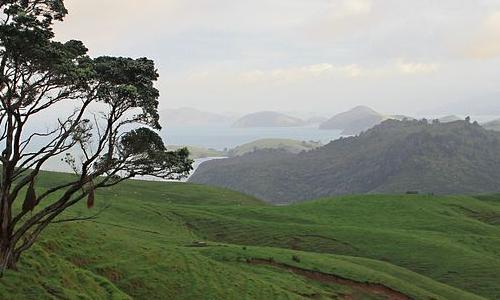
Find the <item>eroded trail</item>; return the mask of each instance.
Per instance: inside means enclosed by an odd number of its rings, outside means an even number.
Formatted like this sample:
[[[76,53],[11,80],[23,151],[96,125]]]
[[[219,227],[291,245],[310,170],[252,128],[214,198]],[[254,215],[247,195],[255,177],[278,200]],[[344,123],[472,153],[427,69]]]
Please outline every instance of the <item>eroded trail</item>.
[[[256,258],[248,260],[248,263],[256,265],[266,265],[288,270],[294,273],[305,277],[309,279],[323,283],[333,283],[348,286],[354,289],[370,294],[379,295],[391,300],[408,300],[413,299],[408,296],[400,292],[381,284],[360,282],[345,278],[335,275],[301,268],[265,259],[259,259]]]

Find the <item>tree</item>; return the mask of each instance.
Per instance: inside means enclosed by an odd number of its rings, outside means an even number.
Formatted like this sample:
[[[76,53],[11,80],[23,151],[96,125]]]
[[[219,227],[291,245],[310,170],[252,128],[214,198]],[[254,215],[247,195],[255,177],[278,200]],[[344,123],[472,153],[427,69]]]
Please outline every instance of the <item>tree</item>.
[[[0,0],[0,51],[0,142],[2,144],[0,162],[0,275],[7,268],[14,269],[22,253],[31,247],[45,228],[53,222],[73,221],[77,219],[61,219],[60,215],[68,208],[85,199],[89,208],[93,206],[95,190],[112,186],[132,177],[147,175],[170,179],[179,179],[186,176],[193,168],[187,149],[168,151],[156,131],[160,129],[157,110],[159,93],[153,83],[159,78],[153,61],[145,58],[136,59],[117,57],[90,58],[87,54],[87,50],[81,41],[70,41],[63,43],[55,41],[52,26],[54,21],[61,21],[67,13],[62,0]],[[56,157],[67,163],[75,173],[64,182],[43,191],[36,191],[36,181],[46,163]],[[53,128],[41,130],[34,126],[47,111],[65,111],[69,107],[73,108],[68,115],[55,120]]]

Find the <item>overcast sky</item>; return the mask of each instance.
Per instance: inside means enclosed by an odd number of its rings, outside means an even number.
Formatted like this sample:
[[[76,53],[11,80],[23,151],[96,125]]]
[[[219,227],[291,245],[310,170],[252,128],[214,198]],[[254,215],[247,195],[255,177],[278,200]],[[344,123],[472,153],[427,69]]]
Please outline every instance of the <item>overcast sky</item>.
[[[500,0],[214,0],[65,0],[70,14],[57,28],[58,40],[82,39],[91,50],[91,55],[110,55],[154,58],[161,74],[158,86],[161,92],[162,109],[188,106],[211,111],[256,111],[260,110],[338,112],[356,105],[368,105],[381,112],[414,114],[427,113],[500,113]]]

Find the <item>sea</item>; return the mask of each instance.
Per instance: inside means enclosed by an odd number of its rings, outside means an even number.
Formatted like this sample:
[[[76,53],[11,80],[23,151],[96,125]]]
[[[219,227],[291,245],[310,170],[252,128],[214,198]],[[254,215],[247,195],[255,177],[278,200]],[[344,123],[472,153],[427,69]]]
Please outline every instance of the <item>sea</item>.
[[[173,126],[164,128],[161,133],[166,144],[171,145],[188,145],[221,150],[234,148],[234,147],[260,139],[274,138],[291,139],[302,141],[319,141],[326,144],[341,137],[341,131],[337,130],[320,130],[317,126],[303,127],[261,128],[232,128],[228,125],[208,125],[206,126],[187,126],[179,127]]]

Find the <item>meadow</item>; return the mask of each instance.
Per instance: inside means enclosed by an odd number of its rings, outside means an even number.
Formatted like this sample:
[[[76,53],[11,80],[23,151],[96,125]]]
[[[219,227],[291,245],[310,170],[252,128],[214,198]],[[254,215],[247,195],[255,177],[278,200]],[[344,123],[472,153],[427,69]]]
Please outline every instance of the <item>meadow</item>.
[[[323,199],[287,206],[271,206],[255,198],[225,189],[191,184],[136,181],[129,181],[121,185],[98,192],[94,210],[88,210],[83,204],[67,212],[62,218],[100,214],[95,218],[84,221],[53,224],[37,245],[22,258],[18,271],[8,271],[0,281],[0,299],[312,299],[500,299],[500,197],[492,195],[477,196],[377,195],[351,196]],[[39,190],[52,186],[69,174],[47,173],[38,182]]]

